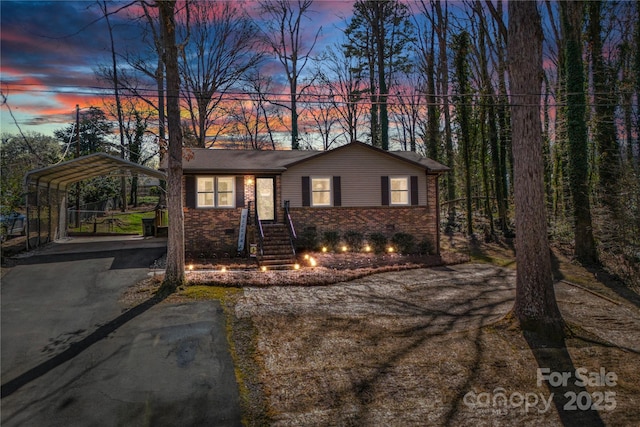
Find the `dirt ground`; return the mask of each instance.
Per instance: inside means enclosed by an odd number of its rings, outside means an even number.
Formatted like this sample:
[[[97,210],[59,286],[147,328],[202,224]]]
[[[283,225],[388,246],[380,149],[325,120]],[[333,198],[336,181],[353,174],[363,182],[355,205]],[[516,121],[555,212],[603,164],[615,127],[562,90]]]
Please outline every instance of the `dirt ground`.
[[[640,302],[623,286],[600,273],[589,272],[557,254],[554,258],[557,300],[571,335],[560,345],[541,342],[514,329],[503,317],[511,309],[515,292],[515,271],[511,252],[506,247],[494,246],[467,251],[474,261],[465,264],[387,272],[327,286],[293,287],[289,286],[247,287],[229,306],[239,377],[245,390],[248,425],[304,426],[331,425],[448,425],[452,426],[571,425],[638,426],[640,421]]]

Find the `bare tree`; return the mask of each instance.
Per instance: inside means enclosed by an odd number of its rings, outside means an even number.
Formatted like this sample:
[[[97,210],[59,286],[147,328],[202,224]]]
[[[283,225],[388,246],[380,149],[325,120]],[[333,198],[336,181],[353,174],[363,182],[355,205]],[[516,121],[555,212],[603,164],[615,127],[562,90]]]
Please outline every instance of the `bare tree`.
[[[242,146],[245,149],[250,149],[260,150],[268,148],[276,150],[276,143],[273,135],[271,122],[275,118],[271,116],[273,108],[277,108],[269,103],[266,99],[266,95],[269,93],[272,83],[272,78],[261,75],[258,69],[246,74],[244,78],[243,90],[248,94],[248,100],[241,100],[237,102],[232,114],[236,122],[234,126],[236,132],[240,135]]]
[[[291,149],[299,149],[298,108],[297,104],[305,88],[298,88],[301,75],[308,62],[321,30],[320,27],[316,32],[311,43],[305,44],[305,35],[303,31],[303,19],[308,17],[313,0],[261,0],[260,5],[263,16],[266,20],[266,30],[264,34],[270,48],[283,67],[289,86],[289,104],[280,104],[291,112]]]
[[[307,128],[311,134],[305,144],[310,148],[314,148],[318,135],[321,142],[323,150],[329,150],[344,134],[341,127],[339,131],[336,131],[340,118],[338,111],[339,105],[335,101],[334,86],[331,81],[332,78],[325,73],[323,69],[322,60],[315,70],[316,80],[316,84],[310,87],[301,100],[305,106],[305,122],[309,123]],[[305,136],[309,133],[305,131]]]
[[[120,97],[120,89],[118,77],[118,70],[115,46],[113,35],[113,29],[109,17],[110,13],[109,13],[106,0],[103,0],[102,3],[98,3],[105,19],[109,33],[110,44],[112,64],[112,74],[111,74],[114,91],[115,101],[119,131],[121,157],[125,160],[125,144],[123,118]],[[120,185],[121,208],[122,212],[126,211],[127,204],[126,183],[124,176],[120,180],[121,187]]]
[[[422,14],[426,19],[424,24],[417,22],[417,40],[416,42],[418,55],[417,64],[419,72],[425,76],[424,92],[427,109],[426,116],[427,114],[426,123],[421,124],[424,128],[422,131],[427,156],[437,161],[440,161],[441,146],[440,127],[440,119],[441,115],[437,98],[436,85],[436,73],[435,64],[436,54],[435,49],[436,43],[435,28],[430,7],[423,1],[420,2]]]
[[[414,73],[403,73],[402,79],[398,79],[394,86],[396,87],[395,98],[390,104],[392,114],[399,126],[398,134],[398,138],[403,150],[417,151],[417,145],[419,130],[423,127],[422,118],[425,114],[424,102],[425,84],[421,76]]]
[[[540,93],[542,70],[542,32],[540,16],[535,2],[510,2],[508,6],[509,19],[508,32],[508,55],[510,67],[513,145],[515,182],[514,183],[516,226],[517,233],[516,246],[517,275],[516,280],[516,297],[514,312],[522,328],[536,331],[553,336],[562,336],[563,324],[554,293],[551,269],[550,250],[546,231],[547,227],[544,190],[542,144],[540,113]]]
[[[363,101],[364,86],[355,70],[357,60],[352,57],[346,56],[344,50],[338,47],[329,47],[322,59],[322,72],[318,73],[320,81],[328,91],[330,104],[334,107],[339,117],[339,123],[347,137],[347,143],[358,141],[358,127],[365,108]]]
[[[256,51],[258,29],[242,8],[242,3],[230,2],[189,2],[188,25],[180,26],[190,33],[190,43],[180,50],[180,70],[183,83],[182,94],[191,118],[191,129],[199,147],[207,147],[207,133],[217,120],[227,116],[221,111],[217,116],[218,107],[227,93],[238,81],[247,69],[259,62],[261,54]]]

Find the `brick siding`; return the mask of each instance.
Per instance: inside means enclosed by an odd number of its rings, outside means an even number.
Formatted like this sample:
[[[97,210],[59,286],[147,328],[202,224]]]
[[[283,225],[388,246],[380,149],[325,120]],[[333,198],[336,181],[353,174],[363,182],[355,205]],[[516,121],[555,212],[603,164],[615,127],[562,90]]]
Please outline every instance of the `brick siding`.
[[[314,227],[319,237],[326,231],[337,231],[342,235],[348,231],[356,231],[362,233],[365,237],[373,233],[381,233],[390,238],[396,233],[401,232],[413,235],[417,242],[428,238],[435,244],[437,239],[436,218],[436,210],[423,206],[412,206],[408,207],[377,207],[361,208],[343,207],[321,208],[292,208],[290,213],[298,234],[308,227]]]
[[[357,231],[366,236],[372,233],[382,233],[389,238],[394,234],[400,232],[412,234],[417,242],[429,238],[434,244],[438,244],[436,189],[436,178],[429,179],[428,200],[427,206],[341,207],[319,208],[315,207],[291,208],[291,218],[299,235],[306,227],[315,227],[318,236],[327,231],[337,231],[342,235],[348,231]],[[185,251],[192,256],[209,256],[215,253],[226,253],[233,257],[236,253],[240,221],[242,208],[224,209],[202,208],[188,208],[185,203],[184,213],[185,229]],[[278,223],[284,219],[283,203],[281,196],[281,179],[276,177],[276,212]],[[253,200],[255,177],[245,175],[245,206],[248,207]],[[251,238],[247,238],[247,243],[254,243]],[[247,235],[253,234],[250,226]]]

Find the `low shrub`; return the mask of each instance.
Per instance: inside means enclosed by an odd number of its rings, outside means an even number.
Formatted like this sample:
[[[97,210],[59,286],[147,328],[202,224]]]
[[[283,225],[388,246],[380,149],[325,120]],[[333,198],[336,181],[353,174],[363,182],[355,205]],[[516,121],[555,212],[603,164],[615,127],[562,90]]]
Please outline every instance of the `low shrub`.
[[[369,240],[373,250],[376,253],[384,253],[386,250],[387,242],[387,238],[384,234],[380,233],[371,233],[369,236]]]
[[[397,251],[398,252],[404,254],[411,254],[415,253],[416,247],[414,236],[407,233],[399,232],[392,235],[391,241]]]
[[[317,250],[319,243],[318,235],[316,227],[305,227],[301,233],[298,236],[296,240],[296,248],[298,251],[307,250],[312,251]]]
[[[429,238],[424,238],[418,245],[418,250],[420,254],[425,255],[431,255],[435,254],[435,245],[431,239]]]
[[[347,231],[344,235],[343,239],[348,248],[352,251],[356,251],[356,252],[361,250],[363,246],[364,238],[363,234],[357,231]]]
[[[339,243],[340,239],[340,233],[337,231],[325,231],[323,234],[322,244],[332,250],[336,249]]]

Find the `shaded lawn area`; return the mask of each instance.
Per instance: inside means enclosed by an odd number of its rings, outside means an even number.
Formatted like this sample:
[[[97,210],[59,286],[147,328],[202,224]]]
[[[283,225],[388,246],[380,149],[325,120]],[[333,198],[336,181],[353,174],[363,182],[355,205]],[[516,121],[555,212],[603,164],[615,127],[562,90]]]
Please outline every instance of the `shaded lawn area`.
[[[334,285],[312,286],[311,279],[302,286],[274,286],[280,280],[300,280],[300,272],[272,272],[272,281],[265,283],[263,273],[252,271],[256,285],[235,279],[237,285],[212,281],[219,286],[203,286],[208,280],[197,279],[170,298],[215,298],[223,301],[247,425],[299,426],[304,425],[432,425],[436,426],[591,425],[636,426],[640,418],[640,307],[634,298],[626,298],[623,285],[577,266],[559,254],[554,255],[557,300],[570,332],[563,345],[553,346],[520,333],[505,316],[512,306],[515,293],[515,274],[512,250],[506,245],[483,245],[472,249],[454,246],[455,260],[470,256],[473,263],[426,268],[413,262],[355,267],[362,259],[323,259],[326,277],[340,278],[345,272],[353,276]],[[552,385],[540,375],[566,376],[566,381]]]

